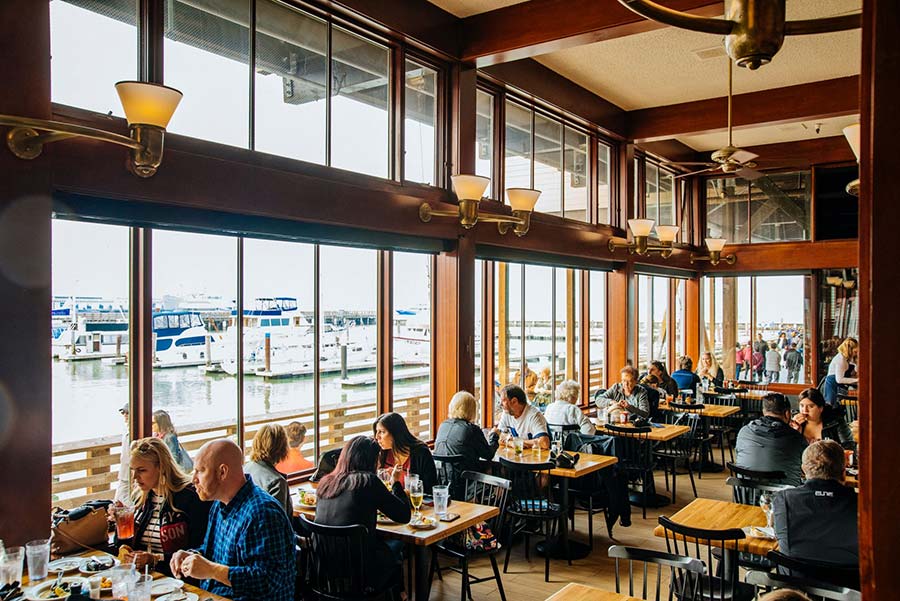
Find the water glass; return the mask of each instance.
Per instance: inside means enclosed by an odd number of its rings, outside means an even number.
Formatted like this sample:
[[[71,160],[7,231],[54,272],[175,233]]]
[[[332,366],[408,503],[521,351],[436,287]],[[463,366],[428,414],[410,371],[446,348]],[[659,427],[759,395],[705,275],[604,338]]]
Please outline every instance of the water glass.
[[[405,487],[408,492],[416,484],[420,482],[420,478],[418,474],[413,473],[409,473],[406,477],[405,482]]]
[[[139,575],[127,583],[127,595],[128,601],[151,601],[151,592],[153,581],[152,575]]]
[[[50,544],[48,539],[39,539],[28,542],[25,546],[29,577],[30,581],[37,582],[46,578],[48,574],[48,567],[50,551]]]
[[[759,504],[765,515],[767,521],[766,528],[773,528],[773,517],[772,498],[771,494],[767,492],[763,492],[759,498]]]
[[[25,553],[24,547],[18,546],[5,548],[5,552],[0,559],[0,585],[16,582],[22,583],[23,568]]]
[[[522,455],[524,448],[524,440],[518,436],[513,439],[513,443],[514,451],[515,455]]]
[[[433,488],[434,510],[436,515],[440,518],[446,515],[449,501],[449,487],[446,485],[435,485]]]
[[[102,591],[102,584],[103,576],[93,576],[88,579],[89,589],[89,595],[91,599],[100,599]]]
[[[129,591],[129,585],[138,578],[138,574],[133,564],[122,564],[111,569],[109,578],[112,582],[112,588],[111,592],[114,599],[122,599],[128,597]]]

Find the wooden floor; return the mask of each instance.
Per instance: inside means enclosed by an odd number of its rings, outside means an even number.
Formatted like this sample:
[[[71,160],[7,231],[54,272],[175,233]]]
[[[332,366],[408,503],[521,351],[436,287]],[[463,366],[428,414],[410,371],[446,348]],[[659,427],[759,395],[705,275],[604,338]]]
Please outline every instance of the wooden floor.
[[[606,549],[613,544],[666,550],[664,539],[653,536],[653,529],[658,525],[657,518],[661,515],[671,515],[694,499],[687,474],[678,476],[678,503],[663,508],[647,510],[647,520],[642,519],[640,507],[632,507],[632,527],[623,528],[617,524],[614,530],[616,538],[611,541],[607,536],[602,514],[594,516],[594,552],[586,559],[574,561],[571,567],[563,560],[551,560],[549,583],[544,581],[544,559],[532,552],[530,562],[525,561],[523,543],[513,546],[508,573],[502,575],[506,596],[509,601],[543,601],[570,582],[582,583],[609,590],[615,591],[614,562],[607,557]],[[696,479],[698,496],[708,498],[731,501],[731,489],[724,483],[728,471],[717,474],[704,474],[703,479]],[[460,575],[446,571],[443,582],[434,579],[430,600],[460,600]],[[472,586],[473,601],[500,599],[495,582],[490,581]],[[576,515],[574,539],[586,542],[587,524],[583,511]],[[490,563],[485,560],[474,563],[472,571],[476,576],[490,575]],[[661,472],[657,472],[656,483],[658,492],[665,494],[665,487]],[[502,569],[503,553],[497,556]]]

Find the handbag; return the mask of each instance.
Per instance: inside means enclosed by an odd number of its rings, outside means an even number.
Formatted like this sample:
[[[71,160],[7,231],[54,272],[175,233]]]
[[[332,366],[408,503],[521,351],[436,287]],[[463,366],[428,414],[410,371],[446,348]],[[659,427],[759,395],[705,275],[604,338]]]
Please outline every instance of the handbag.
[[[572,454],[566,451],[562,451],[557,454],[551,453],[550,460],[555,463],[556,467],[563,469],[571,469],[576,466],[581,456],[578,453]]]
[[[450,536],[450,542],[456,546],[471,551],[480,552],[497,550],[500,546],[499,542],[485,521],[471,526],[458,534]]]
[[[58,507],[53,508],[51,515],[52,524],[50,540],[51,553],[55,555],[65,554],[84,548],[105,545],[107,538],[108,521],[107,516],[107,508],[112,501],[92,501],[71,510],[65,510]]]

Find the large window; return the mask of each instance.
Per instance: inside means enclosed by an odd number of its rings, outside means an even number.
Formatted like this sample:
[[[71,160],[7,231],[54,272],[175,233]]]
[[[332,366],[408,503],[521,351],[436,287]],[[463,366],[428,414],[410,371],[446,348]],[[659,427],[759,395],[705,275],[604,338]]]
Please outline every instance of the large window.
[[[638,299],[637,303],[638,315],[638,369],[643,372],[647,370],[651,361],[661,361],[668,365],[669,354],[668,349],[668,342],[672,326],[669,317],[669,279],[665,277],[637,275]]]
[[[718,178],[706,180],[706,198],[708,233],[710,237],[724,238],[731,243],[761,243],[810,239],[810,210],[811,188],[810,171],[766,175],[750,181],[739,178]]]
[[[591,396],[599,389],[604,387],[605,360],[606,310],[606,272],[591,271],[589,275],[589,322],[588,326],[589,344],[589,392]]]
[[[779,276],[751,276],[736,278],[703,278],[701,291],[702,316],[701,343],[703,350],[711,350],[715,355],[727,378],[771,382],[811,384],[815,378],[810,366],[812,356],[809,347],[810,308],[809,299],[813,275],[783,275]],[[765,352],[775,350],[780,355],[778,375],[765,375]],[[784,354],[793,344],[802,357],[799,369],[789,370]],[[737,359],[738,353],[750,354],[750,365],[741,365]],[[753,358],[753,353],[761,353],[763,363],[762,369],[752,367],[760,362],[760,357]]]
[[[405,141],[404,179],[431,185],[435,185],[436,137],[437,113],[437,71],[415,61],[406,60],[405,109],[406,115],[404,127]]]
[[[567,126],[564,131],[565,139],[563,196],[565,211],[564,217],[581,221],[589,221],[588,206],[589,199],[588,190],[588,135]]]
[[[493,179],[494,157],[494,96],[482,90],[478,90],[476,98],[476,159],[475,174]],[[494,197],[494,188],[492,181],[485,192],[485,196],[490,198]]]
[[[648,161],[645,170],[645,212],[646,218],[654,220],[657,224],[668,225],[678,225],[676,218],[675,196],[676,182],[673,178],[673,173],[669,172],[653,163]]]
[[[563,128],[561,123],[537,113],[534,116],[534,138],[533,187],[542,191],[534,211],[562,216],[562,208],[563,202],[561,185],[562,175],[562,136]]]
[[[598,156],[597,201],[597,223],[611,223],[612,171],[611,165],[612,149],[608,145],[602,142],[598,142],[597,147]]]
[[[505,179],[504,188],[532,188],[532,178],[532,111],[508,100],[505,105],[506,118],[505,125],[505,158],[504,171]]]

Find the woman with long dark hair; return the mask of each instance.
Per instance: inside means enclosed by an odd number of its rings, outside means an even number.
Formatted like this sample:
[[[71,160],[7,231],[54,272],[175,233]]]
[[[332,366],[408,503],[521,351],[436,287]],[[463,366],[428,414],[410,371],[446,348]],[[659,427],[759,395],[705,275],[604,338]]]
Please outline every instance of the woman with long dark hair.
[[[791,426],[798,430],[810,444],[819,440],[829,439],[838,442],[845,449],[856,451],[856,444],[844,414],[844,408],[840,406],[834,407],[827,405],[823,396],[817,388],[808,388],[799,393],[799,412],[792,417]]]
[[[398,584],[403,582],[399,576],[402,545],[399,541],[384,541],[376,537],[376,523],[378,510],[393,521],[401,523],[409,522],[411,515],[409,503],[402,484],[392,477],[389,491],[376,474],[376,467],[381,449],[376,442],[366,437],[360,436],[348,441],[343,448],[334,470],[320,481],[317,491],[316,523],[335,526],[361,524],[367,527],[369,536],[366,561],[367,579],[375,589],[381,588],[394,578]]]
[[[380,416],[373,425],[373,431],[375,440],[382,449],[380,455],[378,463],[378,468],[393,468],[394,478],[405,484],[405,474],[411,473],[419,475],[426,494],[430,494],[437,477],[435,464],[430,451],[426,444],[415,437],[409,430],[403,417],[396,413],[387,413]]]
[[[648,373],[656,377],[660,382],[659,387],[663,390],[665,394],[676,396],[679,389],[678,385],[669,374],[665,365],[665,364],[660,361],[652,361],[649,366]]]

